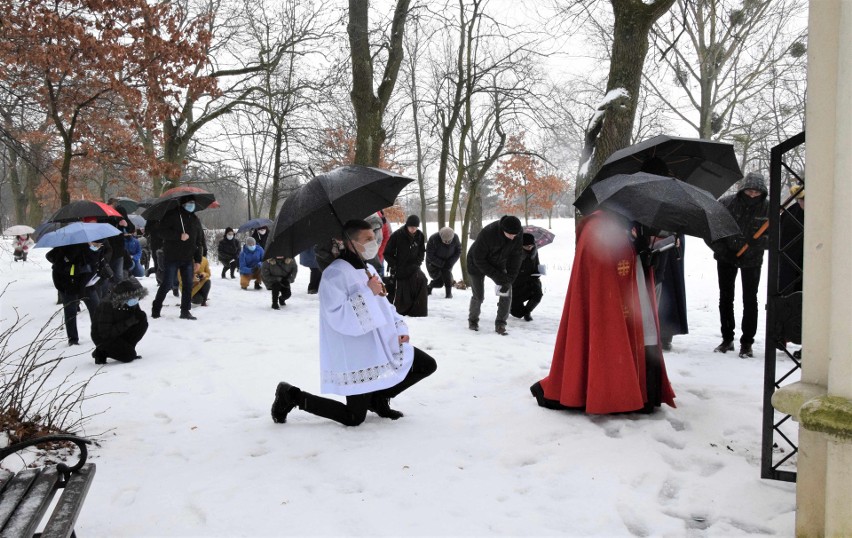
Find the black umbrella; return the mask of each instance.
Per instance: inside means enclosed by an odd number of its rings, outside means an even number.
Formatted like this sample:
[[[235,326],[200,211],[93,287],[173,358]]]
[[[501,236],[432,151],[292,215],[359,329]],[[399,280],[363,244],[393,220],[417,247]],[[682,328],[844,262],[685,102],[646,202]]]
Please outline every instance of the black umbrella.
[[[672,176],[691,185],[701,188],[709,192],[714,198],[718,198],[743,176],[731,144],[707,140],[660,135],[614,152],[604,163],[592,182],[596,182],[617,174],[627,174],[640,172],[646,161],[655,158],[662,160],[668,168]],[[653,173],[659,172],[648,170]]]
[[[122,215],[114,208],[106,203],[88,200],[76,200],[62,207],[51,216],[48,220],[52,222],[69,222],[78,221],[87,218],[92,218],[115,217],[122,218]]]
[[[728,210],[704,190],[673,178],[644,173],[616,175],[588,186],[574,203],[585,215],[598,208],[608,209],[647,226],[671,232],[678,232],[700,237],[710,242],[740,233],[736,222]]]
[[[203,210],[215,202],[215,195],[208,192],[199,190],[198,192],[186,192],[182,191],[165,194],[153,201],[154,202],[141,213],[142,217],[149,221],[160,221],[168,211],[179,207],[182,198],[193,197],[196,205],[196,211]]]
[[[128,213],[135,211],[139,206],[139,202],[135,200],[128,197],[115,197],[110,200],[115,206],[124,208]]]
[[[265,258],[280,256],[292,257],[315,244],[324,242],[333,237],[341,238],[343,222],[353,219],[362,219],[379,210],[392,206],[402,188],[414,180],[389,171],[356,165],[348,165],[315,177],[292,194],[283,203],[275,222],[270,231],[270,239],[266,246]]]

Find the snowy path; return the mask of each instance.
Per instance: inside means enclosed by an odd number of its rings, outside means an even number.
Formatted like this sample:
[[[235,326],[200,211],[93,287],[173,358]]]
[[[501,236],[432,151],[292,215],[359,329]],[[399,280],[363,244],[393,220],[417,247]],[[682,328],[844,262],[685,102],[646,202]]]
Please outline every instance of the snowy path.
[[[110,362],[92,384],[92,393],[112,393],[92,401],[86,412],[97,413],[87,433],[110,431],[92,454],[99,471],[78,523],[80,536],[470,535],[681,536],[793,535],[795,485],[759,479],[763,360],[711,353],[718,340],[716,272],[710,251],[696,239],[689,240],[686,258],[691,335],[677,337],[665,358],[679,408],[665,408],[655,414],[600,417],[539,409],[527,388],[547,372],[570,269],[574,221],[554,221],[557,242],[541,250],[542,262],[548,265],[545,297],[530,324],[511,318],[507,338],[490,332],[497,301],[487,296],[479,334],[466,330],[468,292],[458,290],[454,299],[432,296],[429,318],[409,320],[413,343],[437,358],[438,372],[394,401],[407,416],[395,423],[370,414],[362,427],[347,428],[295,410],[284,426],[272,423],[269,410],[276,383],[283,379],[310,391],[318,390],[317,297],[305,295],[308,273],[302,269],[286,307],[272,312],[269,291],[241,291],[236,280],[221,280],[215,265],[210,307],[194,309],[198,322],[178,320],[177,299],[169,296],[161,319],[154,320],[139,349],[144,359],[125,365]],[[7,252],[0,254],[1,279],[13,282],[2,300],[2,319],[15,307],[41,322],[55,309],[49,266],[38,249],[26,265],[12,263]],[[79,322],[84,354],[68,361],[82,377],[95,373],[85,313]],[[763,338],[760,332],[754,349],[762,358]],[[142,279],[153,295],[155,280]],[[151,294],[142,303],[150,313]]]

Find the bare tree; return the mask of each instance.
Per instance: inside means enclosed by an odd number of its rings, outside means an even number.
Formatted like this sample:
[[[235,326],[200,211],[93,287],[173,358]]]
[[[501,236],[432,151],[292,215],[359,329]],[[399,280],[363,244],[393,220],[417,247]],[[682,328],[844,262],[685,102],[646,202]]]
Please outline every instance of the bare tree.
[[[803,15],[807,7],[803,0],[679,0],[669,16],[652,30],[655,45],[664,68],[663,76],[645,76],[645,84],[674,114],[694,128],[700,138],[726,139],[736,134],[737,108],[752,100],[759,100],[762,93],[771,90],[779,78],[785,77],[807,61],[803,52],[806,29]]]
[[[374,78],[374,55],[370,46],[369,33],[368,0],[349,0],[349,22],[347,28],[351,52],[352,83],[351,100],[355,112],[357,129],[356,136],[355,163],[370,166],[377,166],[381,157],[381,150],[386,138],[386,133],[382,122],[385,111],[396,83],[403,57],[403,37],[406,20],[408,15],[410,0],[396,0],[394,14],[389,37],[386,43],[382,43],[381,49],[388,49],[382,77],[377,90],[373,90]]]

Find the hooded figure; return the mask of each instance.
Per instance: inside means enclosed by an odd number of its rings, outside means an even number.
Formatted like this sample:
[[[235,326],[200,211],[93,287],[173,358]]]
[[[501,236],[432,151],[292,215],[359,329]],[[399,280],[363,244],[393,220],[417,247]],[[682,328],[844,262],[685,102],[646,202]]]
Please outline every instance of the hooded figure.
[[[136,346],[146,333],[148,327],[147,316],[139,305],[139,300],[147,296],[147,291],[133,276],[118,283],[107,298],[99,304],[94,315],[91,332],[92,339],[96,346],[92,354],[96,364],[105,364],[108,357],[121,362],[129,362],[140,357],[136,351]]]
[[[533,385],[531,391],[540,406],[552,409],[575,408],[590,414],[605,414],[636,411],[651,412],[663,403],[674,407],[674,393],[669,383],[660,347],[652,272],[643,266],[639,255],[643,241],[635,226],[619,215],[600,209],[585,217],[578,227],[578,234],[572,270],[548,376]]]
[[[512,293],[512,285],[518,274],[522,259],[522,224],[516,216],[506,215],[498,221],[489,224],[482,229],[467,253],[467,263],[471,284],[471,298],[469,308],[469,330],[478,331],[481,306],[485,298],[484,280],[487,275],[499,288],[498,310],[495,322],[495,330],[498,334],[507,335],[506,326],[510,308]]]
[[[742,276],[743,316],[741,324],[740,358],[753,357],[752,346],[757,329],[758,311],[757,291],[759,284],[764,252],[768,244],[768,234],[759,232],[763,224],[767,221],[769,205],[767,198],[768,193],[762,174],[750,171],[741,182],[736,194],[727,195],[719,200],[730,212],[739,226],[740,234],[714,242],[711,246],[716,260],[720,293],[719,308],[723,342],[714,351],[724,353],[733,350],[736,324],[734,313],[735,284],[738,271]]]

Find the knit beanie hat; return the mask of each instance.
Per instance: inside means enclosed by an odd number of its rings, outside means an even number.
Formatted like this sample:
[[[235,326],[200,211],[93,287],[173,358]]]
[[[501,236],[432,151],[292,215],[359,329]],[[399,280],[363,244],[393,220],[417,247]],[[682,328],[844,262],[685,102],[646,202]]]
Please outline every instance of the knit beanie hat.
[[[410,215],[409,217],[408,215],[405,225],[407,227],[419,227],[421,223],[420,218],[416,215]]]
[[[517,217],[510,215],[505,215],[500,220],[500,227],[503,232],[510,234],[516,235],[522,233],[522,226],[521,222]]]
[[[524,246],[531,245],[535,245],[535,238],[532,234],[528,233],[524,233],[523,236],[522,243]]]
[[[248,237],[245,244],[248,246],[252,246],[256,245],[256,241],[254,237]]]
[[[455,235],[453,229],[449,227],[444,227],[439,231],[439,235],[442,241],[447,242],[451,241]]]

